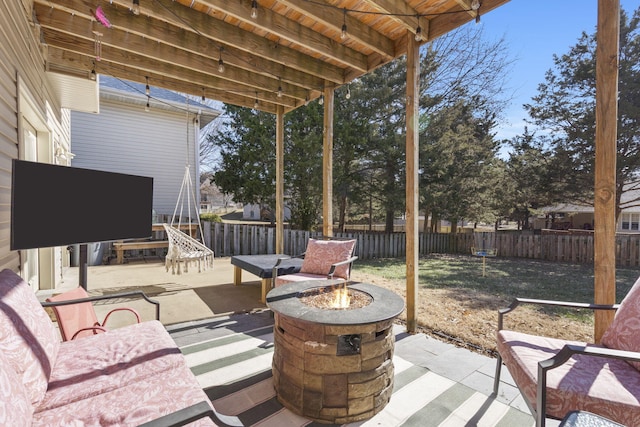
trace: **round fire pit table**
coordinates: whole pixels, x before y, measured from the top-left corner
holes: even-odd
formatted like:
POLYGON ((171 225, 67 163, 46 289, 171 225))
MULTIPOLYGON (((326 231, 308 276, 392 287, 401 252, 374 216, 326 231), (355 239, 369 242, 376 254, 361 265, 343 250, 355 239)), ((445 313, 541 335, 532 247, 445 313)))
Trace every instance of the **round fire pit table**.
POLYGON ((383 409, 389 401, 393 388, 394 369, 392 360, 394 349, 393 320, 404 310, 404 301, 400 296, 386 289, 370 284, 355 282, 346 282, 350 293, 363 293, 368 304, 361 307, 339 309, 319 307, 307 304, 302 300, 345 282, 338 280, 328 280, 291 283, 272 289, 267 295, 266 304, 274 313, 274 340, 273 379, 278 401, 295 413, 322 423, 342 424, 368 419, 383 409))

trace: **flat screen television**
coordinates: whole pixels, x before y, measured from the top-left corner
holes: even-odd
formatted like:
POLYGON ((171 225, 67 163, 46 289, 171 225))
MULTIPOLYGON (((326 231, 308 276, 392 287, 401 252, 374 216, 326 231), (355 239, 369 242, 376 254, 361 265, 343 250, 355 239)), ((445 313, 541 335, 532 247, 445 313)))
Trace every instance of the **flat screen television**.
POLYGON ((13 160, 12 168, 10 246, 11 250, 51 247, 134 238, 146 238, 152 235, 152 218, 153 178, 18 160, 13 160))

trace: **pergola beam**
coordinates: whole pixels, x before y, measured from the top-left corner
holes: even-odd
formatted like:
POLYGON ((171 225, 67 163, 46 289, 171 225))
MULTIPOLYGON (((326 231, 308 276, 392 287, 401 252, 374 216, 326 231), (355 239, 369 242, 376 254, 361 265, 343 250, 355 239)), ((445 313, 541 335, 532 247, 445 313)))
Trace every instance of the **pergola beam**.
POLYGON ((366 56, 347 47, 328 37, 322 36, 312 30, 266 8, 261 8, 255 20, 251 18, 250 2, 239 2, 224 0, 200 0, 205 4, 213 9, 218 10, 248 25, 252 25, 283 40, 301 45, 305 48, 317 54, 338 62, 345 66, 357 69, 363 72, 367 72, 367 60, 366 56))
POLYGON ((367 0, 364 2, 377 9, 381 12, 389 15, 389 18, 394 20, 404 26, 410 32, 415 35, 415 31, 419 24, 425 25, 417 17, 418 14, 416 10, 410 7, 407 3, 391 0, 367 0))
POLYGON ((335 92, 332 87, 325 87, 324 92, 324 114, 323 118, 324 122, 323 129, 323 235, 329 237, 333 237, 333 146, 334 124, 334 96, 335 92))
POLYGON ((417 327, 417 316, 418 296, 419 234, 418 212, 419 206, 418 178, 419 164, 419 79, 420 67, 419 44, 409 31, 407 37, 407 55, 406 109, 406 290, 407 330, 411 333, 415 332, 417 327))
MULTIPOLYGON (((286 95, 277 97, 278 81, 260 76, 253 76, 245 71, 236 71, 237 76, 244 75, 244 82, 230 80, 221 77, 217 72, 217 61, 200 56, 188 55, 183 51, 167 46, 158 46, 157 56, 152 58, 137 54, 135 50, 124 50, 119 47, 127 44, 122 40, 116 41, 115 45, 111 43, 113 38, 117 37, 115 32, 110 34, 110 40, 103 42, 101 50, 101 61, 116 63, 150 73, 158 73, 164 76, 187 80, 203 89, 208 88, 254 98, 257 90, 260 99, 292 108, 296 106, 296 99, 286 95), (150 60, 153 61, 154 66, 149 68, 150 60)), ((81 40, 77 37, 72 38, 56 31, 45 28, 43 32, 49 41, 49 46, 86 56, 95 59, 94 46, 93 40, 81 40)), ((135 46, 137 36, 129 36, 129 46, 135 46)), ((283 88, 289 89, 291 93, 299 89, 283 83, 283 88)), ((104 73, 109 74, 108 67, 103 67, 104 73)), ((303 93, 303 88, 298 90, 303 93)))
MULTIPOLYGON (((113 4, 105 2, 102 6, 112 25, 109 31, 116 29, 143 37, 149 42, 154 41, 173 45, 186 50, 198 36, 205 39, 195 46, 208 42, 216 54, 219 49, 215 42, 230 48, 240 50, 251 56, 265 59, 288 68, 339 84, 344 83, 344 72, 342 68, 308 56, 288 47, 275 44, 264 38, 222 21, 215 20, 202 13, 177 5, 169 5, 167 9, 156 8, 150 16, 132 15, 127 6, 131 3, 121 0, 113 0, 113 4)), ((35 0, 40 7, 37 14, 40 21, 44 21, 51 10, 61 10, 69 15, 56 26, 62 32, 77 17, 92 19, 89 6, 81 0, 58 0, 54 3, 41 0, 35 0)), ((94 21, 91 28, 106 33, 106 29, 94 21)), ((149 51, 155 48, 152 42, 142 48, 149 51)))
MULTIPOLYGON (((619 40, 620 26, 620 0, 598 0, 598 9, 596 60, 595 174, 594 209, 595 222, 594 233, 594 303, 599 304, 614 304, 616 300, 616 291, 615 274, 616 270, 615 247, 616 225, 616 170, 617 142, 619 40)), ((595 311, 594 338, 596 342, 600 342, 602 336, 613 320, 614 313, 606 310, 595 311)))
POLYGON ((276 163, 275 168, 276 172, 275 207, 276 236, 275 250, 276 254, 284 254, 284 109, 278 105, 276 115, 276 139, 275 143, 276 151, 276 163))
MULTIPOLYGON (((137 69, 117 63, 111 63, 105 59, 95 63, 96 73, 108 74, 114 77, 142 83, 148 78, 152 82, 158 82, 163 88, 196 96, 202 96, 202 86, 194 83, 188 83, 181 79, 174 78, 160 73, 137 69)), ((47 64, 47 70, 65 74, 78 75, 68 71, 79 69, 78 64, 83 63, 82 68, 91 67, 92 59, 87 56, 52 47, 47 47, 49 60, 47 64)), ((235 105, 253 108, 255 100, 253 97, 235 95, 230 92, 207 89, 205 93, 206 98, 215 99, 235 105)), ((273 104, 265 101, 261 101, 259 110, 275 114, 277 107, 273 104)))
POLYGON ((388 61, 396 56, 394 42, 368 27, 364 25, 351 14, 346 14, 338 8, 330 7, 323 7, 312 2, 301 0, 280 0, 280 2, 294 9, 308 18, 332 28, 337 32, 341 32, 343 22, 347 27, 347 34, 348 40, 355 40, 375 52, 382 56, 388 61))

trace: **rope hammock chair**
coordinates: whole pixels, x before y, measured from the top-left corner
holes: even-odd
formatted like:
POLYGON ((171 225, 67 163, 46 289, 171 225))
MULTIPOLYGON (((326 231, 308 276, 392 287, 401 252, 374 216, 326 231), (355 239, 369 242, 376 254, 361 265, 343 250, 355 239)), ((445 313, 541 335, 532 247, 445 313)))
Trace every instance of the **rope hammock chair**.
POLYGON ((187 163, 178 198, 170 224, 163 224, 169 243, 165 263, 167 273, 171 268, 172 274, 188 273, 189 264, 197 263, 199 272, 213 267, 214 252, 204 244, 204 236, 201 224, 198 207, 196 203, 195 191, 192 182, 188 158, 189 154, 189 111, 187 102, 187 163), (182 221, 185 204, 188 212, 188 222, 187 226, 189 233, 193 232, 192 227, 196 224, 192 223, 192 199, 197 221, 197 225, 201 241, 182 231, 182 221), (177 227, 174 226, 177 218, 177 227))

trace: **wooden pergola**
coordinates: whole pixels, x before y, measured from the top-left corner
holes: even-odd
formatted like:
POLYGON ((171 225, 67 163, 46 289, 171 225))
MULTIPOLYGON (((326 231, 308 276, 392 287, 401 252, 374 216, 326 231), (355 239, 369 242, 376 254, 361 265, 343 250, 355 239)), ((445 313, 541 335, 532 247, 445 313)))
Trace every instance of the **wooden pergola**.
MULTIPOLYGON (((34 0, 34 31, 39 31, 47 71, 91 78, 103 74, 276 114, 276 251, 283 249, 283 169, 284 114, 320 97, 324 97, 324 150, 323 233, 332 236, 332 193, 333 99, 335 89, 403 55, 407 58, 406 214, 407 220, 407 313, 409 331, 415 331, 418 272, 418 83, 420 46, 508 2, 502 0, 34 0)), ((620 0, 599 0, 598 41, 596 168, 595 303, 613 303, 615 299, 614 221, 616 133, 617 65, 620 0)), ((599 338, 611 319, 607 313, 597 313, 595 336, 599 338)), ((549 14, 554 2, 548 2, 549 14)))

